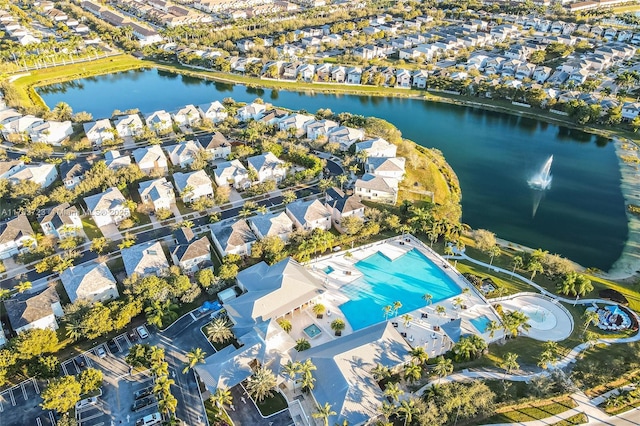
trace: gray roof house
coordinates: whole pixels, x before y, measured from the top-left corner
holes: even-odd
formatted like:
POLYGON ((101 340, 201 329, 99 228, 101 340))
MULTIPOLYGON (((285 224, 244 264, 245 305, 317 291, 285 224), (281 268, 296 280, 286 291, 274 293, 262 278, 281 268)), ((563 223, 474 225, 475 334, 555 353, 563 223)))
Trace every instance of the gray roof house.
POLYGON ((241 219, 233 222, 233 219, 216 223, 210 226, 214 244, 219 253, 223 257, 228 254, 249 255, 251 251, 251 247, 257 239, 251 230, 246 220, 241 219))
POLYGON ((119 151, 115 150, 110 150, 105 152, 105 162, 108 168, 114 170, 131 165, 131 159, 129 155, 122 155, 119 151))
POLYGON ((59 297, 54 287, 49 287, 37 293, 21 293, 4 302, 7 313, 11 326, 16 333, 20 333, 30 329, 45 329, 49 328, 54 330, 58 328, 56 317, 62 317, 64 313, 61 306, 59 297))
POLYGON ((198 141, 202 147, 204 149, 212 154, 212 160, 227 159, 231 153, 231 144, 223 134, 219 132, 216 132, 211 135, 204 137, 200 137, 198 141))
POLYGON ((333 340, 300 353, 293 353, 297 362, 309 358, 322 374, 317 374, 315 387, 312 392, 317 403, 321 405, 328 403, 336 414, 329 417, 329 424, 341 424, 345 419, 351 424, 358 425, 378 416, 378 408, 388 400, 370 371, 379 364, 394 370, 410 360, 409 352, 411 348, 389 321, 357 331, 344 338, 333 340))
POLYGON ((343 218, 354 215, 364 219, 364 213, 365 207, 362 203, 359 196, 355 195, 347 195, 342 191, 335 187, 334 187, 327 190, 326 194, 325 205, 326 208, 331 214, 334 224, 339 228, 341 222, 343 218))
POLYGON ((398 188, 398 180, 394 178, 389 178, 366 173, 361 178, 356 180, 355 185, 355 194, 362 198, 360 199, 395 204, 397 200, 398 188))
POLYGON ((169 264, 162 247, 159 241, 151 241, 120 250, 124 264, 125 270, 128 276, 135 274, 142 276, 164 274, 169 268, 169 264))
POLYGON ((155 211, 162 209, 170 210, 172 205, 175 204, 175 195, 172 184, 164 177, 154 180, 142 182, 139 185, 139 194, 142 202, 150 207, 155 211))
POLYGON ((72 303, 79 299, 87 300, 93 302, 102 302, 117 298, 119 297, 115 278, 105 263, 89 262, 80 265, 71 267, 65 270, 60 274, 60 278, 69 298, 72 303))
POLYGON ((293 222, 284 211, 283 212, 275 213, 260 214, 249 219, 249 224, 256 236, 260 239, 270 236, 277 236, 286 242, 289 236, 293 231, 293 222))
POLYGON ((43 217, 40 221, 41 229, 42 227, 44 235, 51 235, 57 238, 63 238, 71 236, 77 236, 83 227, 77 208, 67 203, 63 203, 51 209, 48 214, 43 217))
POLYGON ((405 172, 405 157, 393 157, 389 158, 383 157, 369 157, 366 162, 365 167, 366 172, 383 177, 395 178, 399 180, 403 179, 405 172))
POLYGON ((153 173, 159 175, 166 175, 168 172, 168 166, 167 159, 161 147, 157 145, 147 146, 149 147, 138 148, 132 152, 135 161, 143 172, 148 175, 153 173))
POLYGON ((26 215, 20 213, 17 217, 0 222, 0 259, 6 259, 25 251, 36 244, 35 238, 35 234, 26 215))
POLYGON ((98 227, 100 227, 111 224, 118 224, 131 215, 129 208, 125 204, 126 200, 118 188, 110 187, 105 192, 84 198, 88 210, 98 227))
POLYGON ((178 192, 182 197, 183 202, 190 203, 202 197, 212 197, 214 192, 211 180, 204 170, 200 170, 188 173, 184 173, 178 172, 173 175, 175 185, 178 192))
POLYGON ((328 230, 331 228, 331 214, 323 205, 319 200, 314 200, 308 201, 298 200, 291 203, 286 206, 286 213, 296 226, 298 229, 309 230, 317 228, 328 230))
POLYGON ((178 144, 165 146, 167 153, 172 164, 176 167, 184 168, 191 164, 195 160, 197 153, 203 149, 203 148, 197 140, 190 140, 178 144))
POLYGON ((188 273, 193 273, 201 269, 212 267, 211 258, 211 245, 208 238, 204 236, 198 239, 190 228, 182 227, 174 233, 177 243, 171 250, 171 256, 174 264, 179 266, 184 271, 188 273))
POLYGON ((214 180, 218 186, 227 186, 231 185, 237 189, 247 189, 251 184, 247 169, 239 160, 235 159, 230 161, 224 162, 219 164, 214 171, 214 180))
POLYGON ((248 165, 249 169, 253 169, 257 174, 257 180, 261 183, 267 180, 273 180, 279 183, 286 175, 287 171, 284 165, 285 163, 270 152, 265 153, 247 158, 248 165))

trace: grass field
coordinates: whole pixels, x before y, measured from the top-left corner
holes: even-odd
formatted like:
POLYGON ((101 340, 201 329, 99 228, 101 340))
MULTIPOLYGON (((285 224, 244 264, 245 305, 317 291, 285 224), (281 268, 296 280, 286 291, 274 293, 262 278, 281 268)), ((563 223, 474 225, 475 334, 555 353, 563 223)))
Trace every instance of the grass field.
POLYGON ((550 400, 534 402, 516 406, 510 406, 499 409, 495 415, 484 421, 485 424, 502 423, 516 423, 544 419, 549 417, 566 411, 572 408, 576 407, 576 403, 569 397, 564 397, 550 400))

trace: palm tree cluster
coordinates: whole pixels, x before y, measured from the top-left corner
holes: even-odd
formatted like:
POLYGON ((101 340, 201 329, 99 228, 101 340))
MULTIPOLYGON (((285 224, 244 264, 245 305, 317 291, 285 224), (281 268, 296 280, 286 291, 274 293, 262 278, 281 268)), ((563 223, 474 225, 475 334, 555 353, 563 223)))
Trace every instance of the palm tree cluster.
POLYGON ((502 313, 502 327, 506 333, 512 337, 517 337, 519 333, 523 332, 527 332, 531 327, 529 323, 529 317, 522 312, 518 311, 510 311, 506 313, 502 313))
POLYGON ((572 295, 577 297, 583 296, 590 292, 594 289, 590 279, 586 277, 586 275, 581 274, 571 271, 565 275, 564 280, 558 285, 558 289, 560 293, 567 295, 572 295))
POLYGON ((155 379, 153 391, 158 401, 158 409, 169 418, 174 418, 178 402, 171 392, 171 386, 175 384, 175 381, 169 377, 169 368, 168 364, 165 360, 165 350, 155 346, 151 346, 148 356, 150 364, 150 369, 155 379))
POLYGON ((301 362, 299 361, 294 362, 290 361, 283 367, 283 374, 295 384, 300 385, 301 389, 306 392, 313 390, 315 386, 315 379, 311 373, 317 369, 310 359, 301 362))
POLYGON ((538 360, 538 366, 544 369, 548 368, 549 366, 553 367, 558 361, 562 353, 561 349, 557 343, 553 341, 546 341, 543 347, 543 351, 540 356, 538 360))
POLYGON ((264 399, 273 395, 273 390, 277 384, 276 376, 274 374, 271 370, 263 366, 261 366, 255 370, 253 374, 246 382, 246 389, 249 395, 257 401, 261 403, 264 399))
POLYGON ((206 331, 207 338, 214 343, 223 344, 231 340, 234 336, 230 323, 226 317, 222 316, 215 319, 207 326, 206 331))
POLYGON ((474 335, 470 335, 461 337, 458 342, 454 345, 453 350, 456 361, 469 361, 473 359, 476 359, 482 355, 483 351, 487 349, 487 343, 480 336, 474 335))

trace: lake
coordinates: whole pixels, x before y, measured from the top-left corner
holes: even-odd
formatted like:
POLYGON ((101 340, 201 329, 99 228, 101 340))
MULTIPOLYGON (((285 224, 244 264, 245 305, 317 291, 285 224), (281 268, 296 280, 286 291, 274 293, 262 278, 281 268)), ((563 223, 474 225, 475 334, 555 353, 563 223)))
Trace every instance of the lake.
POLYGON ((620 172, 613 145, 606 140, 583 132, 526 118, 474 108, 409 99, 280 91, 219 83, 167 73, 153 69, 132 71, 96 77, 39 88, 38 92, 50 107, 61 101, 68 103, 75 111, 88 111, 96 118, 109 117, 115 109, 124 110, 138 107, 145 114, 159 109, 174 110, 186 104, 202 104, 230 96, 237 101, 249 102, 258 97, 279 106, 313 112, 321 108, 383 118, 397 126, 406 137, 424 146, 440 149, 459 177, 462 192, 463 221, 472 227, 489 229, 502 238, 535 248, 539 247, 565 256, 585 266, 608 270, 620 255, 628 233, 624 201, 620 188, 620 172), (539 169, 550 155, 554 156, 551 188, 543 192, 531 190, 526 181, 539 169))

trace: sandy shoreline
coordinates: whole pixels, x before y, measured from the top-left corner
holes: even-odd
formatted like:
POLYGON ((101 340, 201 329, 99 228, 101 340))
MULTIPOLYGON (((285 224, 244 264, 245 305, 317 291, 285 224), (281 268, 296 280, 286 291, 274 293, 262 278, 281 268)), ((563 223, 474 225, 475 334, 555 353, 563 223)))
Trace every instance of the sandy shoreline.
MULTIPOLYGON (((609 279, 618 280, 627 278, 635 275, 640 268, 640 217, 631 213, 627 210, 629 234, 621 255, 608 272, 604 276, 609 279)), ((622 161, 622 156, 638 156, 637 146, 631 142, 625 142, 615 139, 614 144, 620 166, 621 176, 621 190, 625 201, 625 205, 633 204, 640 205, 640 170, 637 164, 622 161), (628 148, 623 147, 626 144, 628 148)))

